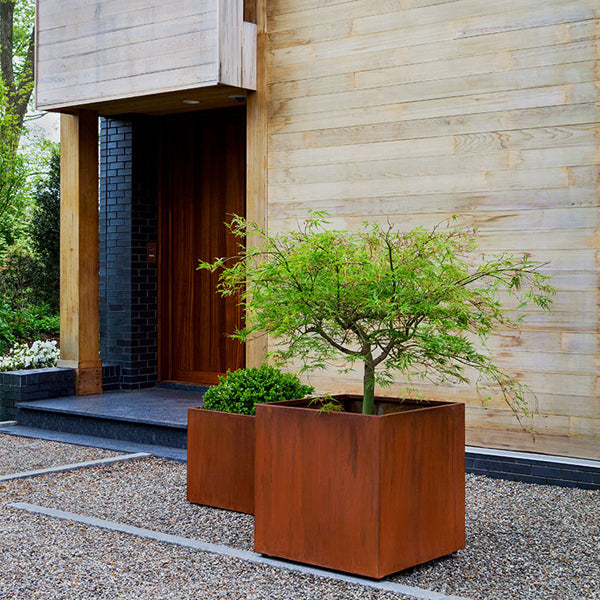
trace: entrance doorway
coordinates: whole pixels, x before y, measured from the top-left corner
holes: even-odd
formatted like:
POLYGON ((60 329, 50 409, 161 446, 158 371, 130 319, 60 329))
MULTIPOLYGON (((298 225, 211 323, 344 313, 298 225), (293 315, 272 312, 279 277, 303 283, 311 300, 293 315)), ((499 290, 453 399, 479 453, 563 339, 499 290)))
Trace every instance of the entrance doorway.
POLYGON ((159 379, 204 384, 217 384, 217 375, 242 367, 245 363, 243 344, 227 336, 242 325, 243 316, 236 297, 221 298, 217 293, 218 275, 196 270, 199 261, 235 255, 238 241, 226 230, 224 224, 234 214, 245 216, 246 180, 246 118, 244 107, 173 116, 163 118, 160 148, 159 191, 159 379))

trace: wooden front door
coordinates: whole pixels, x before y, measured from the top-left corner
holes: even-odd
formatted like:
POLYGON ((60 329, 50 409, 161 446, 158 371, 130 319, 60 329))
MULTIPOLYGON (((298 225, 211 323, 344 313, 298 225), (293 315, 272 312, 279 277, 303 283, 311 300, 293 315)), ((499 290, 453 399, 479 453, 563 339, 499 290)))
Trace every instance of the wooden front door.
POLYGON ((245 215, 246 124, 245 107, 167 117, 163 119, 159 182, 160 204, 160 244, 159 343, 159 379, 208 384, 216 383, 218 374, 244 366, 244 345, 227 336, 242 325, 242 316, 237 297, 221 298, 216 291, 218 275, 196 270, 199 259, 207 260, 235 254, 237 242, 224 226, 232 214, 245 215))

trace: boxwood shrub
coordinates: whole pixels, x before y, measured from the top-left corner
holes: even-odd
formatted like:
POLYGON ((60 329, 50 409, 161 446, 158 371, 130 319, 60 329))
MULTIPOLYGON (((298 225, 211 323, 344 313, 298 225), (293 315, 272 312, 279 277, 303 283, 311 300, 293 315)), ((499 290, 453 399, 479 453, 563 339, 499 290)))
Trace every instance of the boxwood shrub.
POLYGON ((300 398, 307 396, 314 391, 313 387, 301 383, 297 376, 283 372, 272 366, 263 365, 259 367, 247 368, 227 372, 225 376, 219 378, 219 384, 210 388, 204 395, 204 408, 218 411, 251 415, 255 414, 255 404, 300 398))

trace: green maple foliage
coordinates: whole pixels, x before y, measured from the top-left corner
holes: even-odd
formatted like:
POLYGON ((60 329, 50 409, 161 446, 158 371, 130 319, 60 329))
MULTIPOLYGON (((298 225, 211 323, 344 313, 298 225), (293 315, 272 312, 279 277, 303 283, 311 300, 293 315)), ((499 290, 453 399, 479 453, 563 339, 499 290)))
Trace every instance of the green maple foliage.
POLYGON ((524 255, 499 254, 473 262, 478 240, 473 233, 457 228, 415 229, 405 232, 366 223, 359 231, 330 230, 326 213, 314 212, 300 229, 273 236, 238 216, 227 226, 240 241, 238 257, 199 263, 199 268, 219 272, 221 295, 239 294, 246 311, 246 326, 235 335, 242 341, 265 331, 278 343, 270 355, 279 360, 300 359, 306 369, 324 368, 333 358, 345 358, 344 371, 361 362, 363 367, 363 413, 373 414, 375 384, 388 385, 397 373, 410 382, 418 378, 435 382, 469 382, 475 374, 478 389, 491 385, 500 392, 519 420, 531 414, 528 400, 529 390, 512 376, 497 367, 485 348, 485 339, 496 329, 518 328, 524 308, 530 304, 549 310, 553 289, 541 269, 543 265, 524 255), (510 309, 504 302, 511 296, 517 300, 510 309))

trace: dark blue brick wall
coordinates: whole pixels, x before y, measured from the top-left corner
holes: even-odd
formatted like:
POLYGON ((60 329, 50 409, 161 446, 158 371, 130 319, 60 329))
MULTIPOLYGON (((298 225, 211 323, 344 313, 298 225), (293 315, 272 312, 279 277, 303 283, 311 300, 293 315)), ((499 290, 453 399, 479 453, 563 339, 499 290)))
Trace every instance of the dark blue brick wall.
POLYGON ((101 119, 100 165, 100 240, 99 244, 100 260, 100 353, 102 361, 121 365, 127 357, 127 347, 130 343, 131 299, 130 281, 131 273, 131 222, 132 180, 132 153, 133 129, 131 121, 112 119, 101 119))
POLYGON ((584 466, 524 458, 513 458, 491 455, 485 455, 466 452, 465 465, 467 473, 478 474, 500 479, 547 485, 555 485, 565 487, 577 487, 585 489, 600 489, 600 469, 594 467, 584 466))
MULTIPOLYGON (((103 363, 120 366, 121 389, 136 389, 155 386, 157 378, 157 265, 146 263, 147 242, 157 242, 158 235, 157 200, 157 155, 155 127, 152 118, 133 117, 101 119, 100 174, 100 352, 103 363)), ((109 389, 116 389, 114 377, 109 389)))
POLYGON ((117 391, 122 389, 121 366, 117 364, 103 363, 102 366, 102 384, 103 392, 117 391))
POLYGON ((75 370, 62 368, 47 368, 5 372, 0 372, 0 421, 7 420, 15 420, 17 412, 16 403, 21 402, 71 395, 75 394, 75 370))

